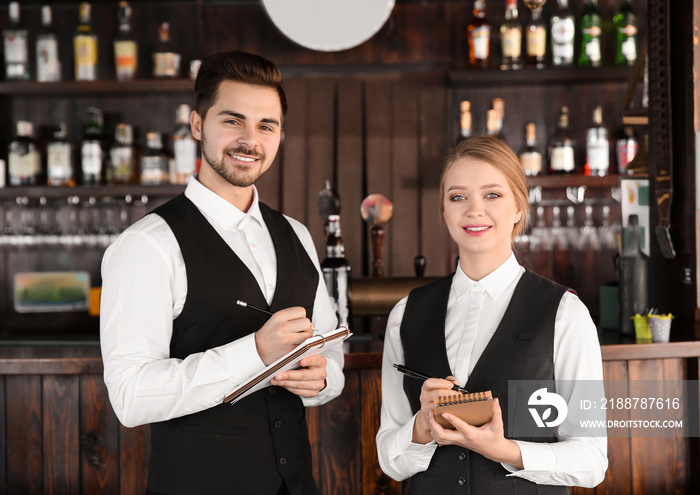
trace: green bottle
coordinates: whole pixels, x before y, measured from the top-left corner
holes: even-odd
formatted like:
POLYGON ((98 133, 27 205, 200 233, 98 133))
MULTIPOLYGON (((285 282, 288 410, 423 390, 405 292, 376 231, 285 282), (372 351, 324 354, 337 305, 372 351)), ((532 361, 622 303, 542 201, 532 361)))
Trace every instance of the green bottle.
POLYGON ((597 67, 601 65, 601 51, 602 19, 597 6, 598 0, 585 0, 583 11, 579 21, 580 32, 582 33, 581 46, 578 61, 578 66, 597 67))
POLYGON ((616 46, 615 65, 620 66, 628 65, 632 66, 636 63, 637 55, 637 46, 638 18, 629 0, 622 0, 619 9, 613 18, 616 32, 616 46))

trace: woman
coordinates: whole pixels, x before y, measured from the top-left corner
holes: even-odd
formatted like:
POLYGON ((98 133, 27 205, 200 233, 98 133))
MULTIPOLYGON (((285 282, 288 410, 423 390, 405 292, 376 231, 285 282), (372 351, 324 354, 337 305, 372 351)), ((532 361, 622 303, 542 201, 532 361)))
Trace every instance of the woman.
MULTIPOLYGON (((507 437, 508 387, 509 380, 602 380, 602 363, 596 328, 585 306, 574 293, 521 267, 513 254, 512 243, 527 223, 527 183, 518 158, 505 143, 493 137, 476 137, 460 142, 445 159, 440 186, 440 210, 450 234, 459 249, 459 264, 454 274, 417 289, 395 306, 388 319, 382 367, 382 414, 377 439, 379 461, 383 471, 397 481, 411 477, 410 493, 569 493, 563 485, 594 486, 602 481, 607 467, 607 439, 577 436, 563 424, 547 438, 526 435, 516 440, 507 437), (493 394, 492 421, 477 428, 448 413, 443 416, 457 429, 445 430, 434 419, 433 398, 449 394, 456 383, 473 392, 491 390, 493 394), (396 372, 392 364, 402 364, 433 377, 423 382, 396 372)), ((527 398, 519 398, 510 406, 527 407, 527 398)))

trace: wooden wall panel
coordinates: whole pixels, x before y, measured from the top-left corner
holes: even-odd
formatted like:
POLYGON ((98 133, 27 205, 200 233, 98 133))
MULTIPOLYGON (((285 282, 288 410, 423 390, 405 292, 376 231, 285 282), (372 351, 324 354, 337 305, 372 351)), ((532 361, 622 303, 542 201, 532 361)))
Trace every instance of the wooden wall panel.
POLYGON ((305 217, 305 203, 299 200, 299 196, 305 192, 305 183, 307 156, 308 149, 306 139, 309 114, 306 107, 308 98, 307 92, 308 88, 307 81, 297 78, 291 78, 283 82, 288 103, 288 111, 284 124, 284 138, 279 155, 277 176, 279 197, 276 202, 283 213, 295 219, 300 220, 305 217))
POLYGON ((119 425, 119 477, 120 481, 119 490, 119 495, 130 495, 144 493, 146 486, 148 460, 150 456, 150 429, 147 425, 135 428, 129 428, 119 425))
POLYGON ((80 489, 80 464, 79 421, 80 414, 79 405, 79 376, 64 376, 56 375, 44 377, 42 385, 43 441, 43 462, 44 494, 78 493, 80 489))
POLYGON ((108 394, 101 375, 85 375, 80 378, 80 409, 81 485, 83 492, 88 493, 117 494, 119 485, 119 453, 118 422, 109 402, 108 394))
MULTIPOLYGON (((7 438, 6 433, 8 426, 6 414, 6 409, 5 376, 0 377, 0 445, 5 446, 7 445, 7 438)), ((0 493, 7 493, 8 488, 7 483, 8 474, 7 469, 7 449, 3 447, 0 451, 0 493)))
POLYGON ((43 434, 42 421, 42 399, 41 376, 34 375, 30 376, 22 375, 18 376, 7 376, 5 389, 6 399, 12 397, 12 407, 7 410, 6 450, 7 454, 7 485, 8 493, 18 493, 30 495, 43 493, 44 483, 42 438, 43 434))

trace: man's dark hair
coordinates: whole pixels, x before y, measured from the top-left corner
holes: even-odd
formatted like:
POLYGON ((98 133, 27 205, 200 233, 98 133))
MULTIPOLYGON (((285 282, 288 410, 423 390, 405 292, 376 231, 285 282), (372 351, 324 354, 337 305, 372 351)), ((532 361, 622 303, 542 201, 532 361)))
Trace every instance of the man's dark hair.
POLYGON ((281 85, 282 79, 281 73, 273 63, 267 59, 258 55, 240 51, 231 51, 214 54, 204 59, 198 71, 195 83, 195 109, 203 119, 207 112, 215 102, 220 83, 224 81, 231 81, 268 87, 276 90, 279 96, 282 109, 282 116, 286 115, 287 109, 287 103, 285 94, 281 85))

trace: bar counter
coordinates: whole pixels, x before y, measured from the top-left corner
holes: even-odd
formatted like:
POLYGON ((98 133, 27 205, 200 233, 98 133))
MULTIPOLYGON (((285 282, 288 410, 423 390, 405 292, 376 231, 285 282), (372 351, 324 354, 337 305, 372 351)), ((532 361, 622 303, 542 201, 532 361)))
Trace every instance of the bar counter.
MULTIPOLYGON (((120 425, 111 409, 102 378, 102 364, 98 342, 87 340, 75 342, 50 341, 0 341, 0 446, 0 493, 144 493, 149 445, 148 427, 126 428, 120 425)), ((403 486, 383 475, 378 464, 374 440, 378 428, 381 399, 380 379, 381 353, 346 353, 346 387, 339 398, 321 407, 308 409, 307 416, 314 459, 315 475, 323 494, 401 494, 403 486)), ((609 467, 605 481, 595 489, 573 488, 573 494, 613 493, 625 494, 698 493, 699 438, 609 438, 608 449, 609 467)), ((700 357, 700 341, 658 344, 618 344, 602 345, 605 378, 609 380, 697 380, 700 357)))

